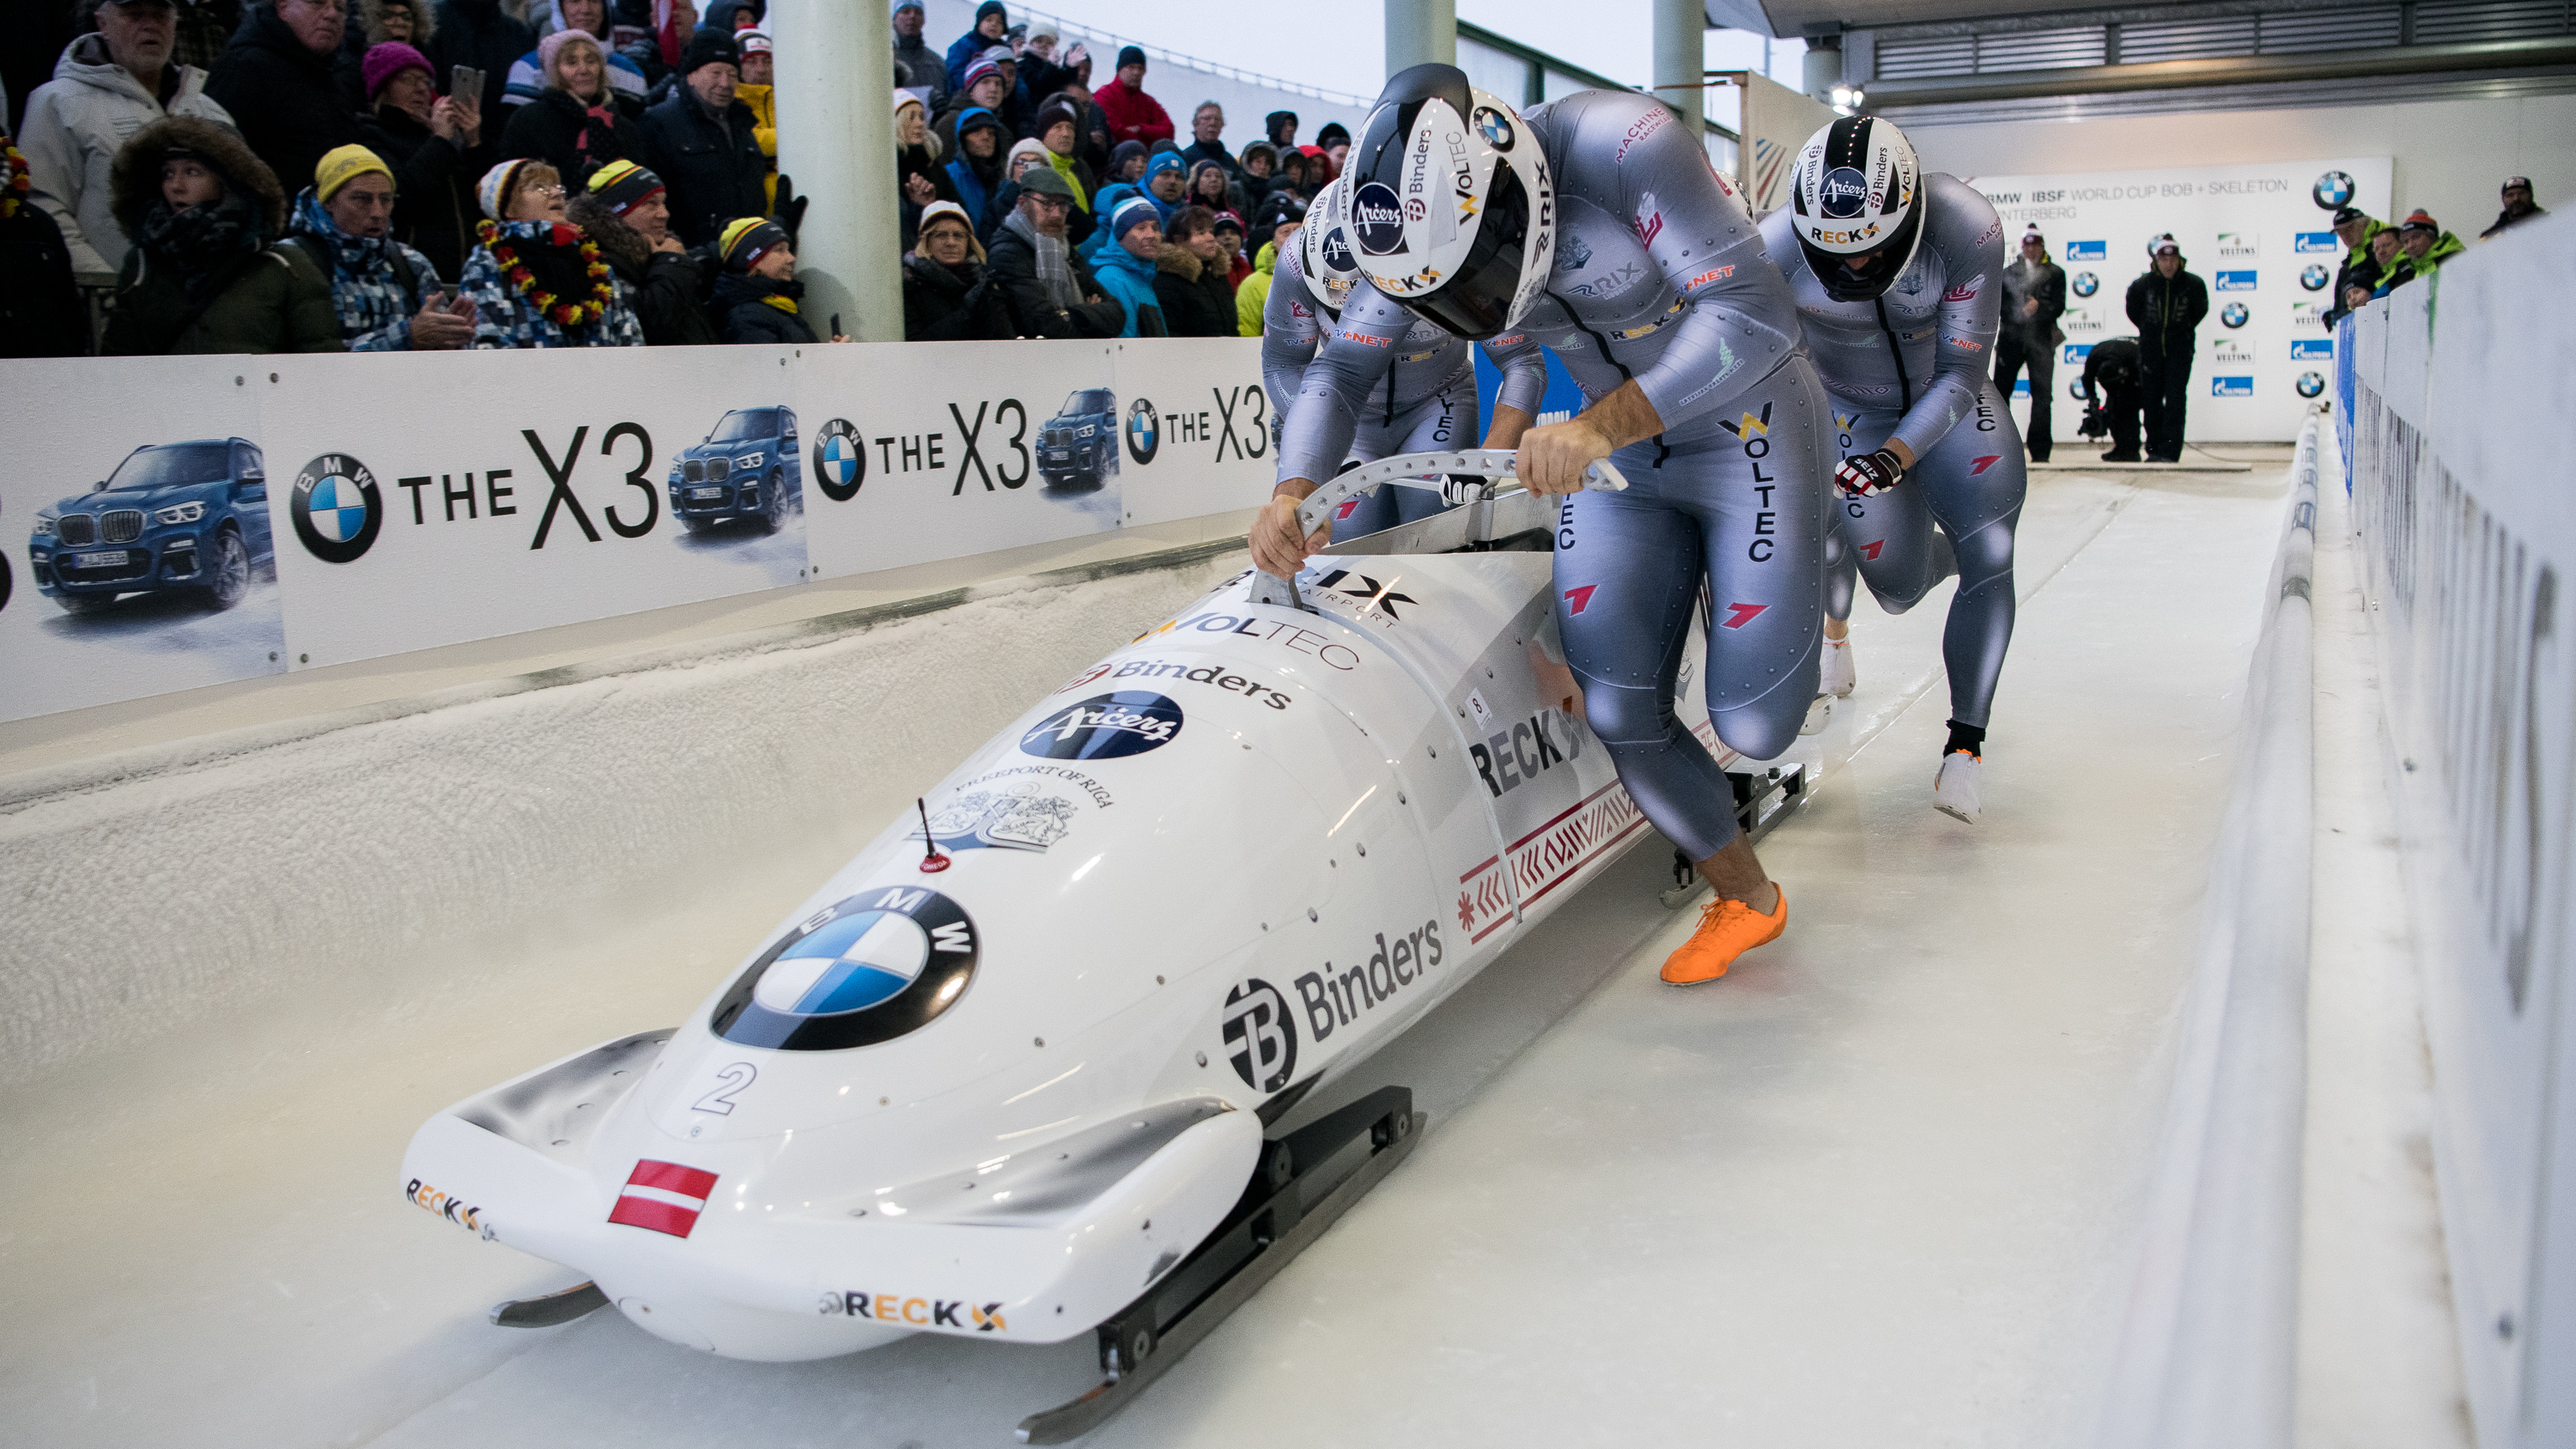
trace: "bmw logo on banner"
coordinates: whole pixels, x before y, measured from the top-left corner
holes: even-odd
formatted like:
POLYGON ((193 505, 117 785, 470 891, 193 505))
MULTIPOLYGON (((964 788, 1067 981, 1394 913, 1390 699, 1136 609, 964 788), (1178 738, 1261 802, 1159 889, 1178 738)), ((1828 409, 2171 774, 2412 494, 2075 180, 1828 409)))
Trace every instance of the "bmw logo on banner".
POLYGON ((721 998, 709 1025, 716 1034, 739 1045, 798 1051, 838 1050, 890 1041, 918 1029, 948 1009, 964 992, 976 969, 980 944, 973 921, 955 900, 927 888, 896 886, 856 893, 806 919, 767 949, 721 998))
POLYGON ((2095 273, 2088 271, 2076 273, 2070 284, 2075 294, 2080 297, 2089 297, 2095 295, 2099 287, 2099 280, 2095 273))
POLYGON ((2338 170, 2330 170, 2320 175, 2312 186, 2312 199, 2319 208, 2332 211, 2350 203, 2356 191, 2356 183, 2348 173, 2338 170))
POLYGON ((293 481, 289 505, 293 528, 306 550, 325 563, 351 563, 365 554, 376 540, 383 520, 383 506, 377 482, 362 462, 343 454, 325 454, 309 462, 293 481))
POLYGON ((1130 456, 1140 465, 1150 464, 1158 453, 1160 437, 1159 413, 1149 399, 1139 398, 1132 403, 1124 425, 1126 445, 1130 456))
POLYGON ((2298 279, 2302 288, 2309 291, 2322 290, 2328 283, 2331 276, 2322 264, 2311 264, 2302 269, 2298 279))
POLYGON ((2229 302, 2221 309, 2220 316, 2223 325, 2231 329, 2243 327, 2249 319, 2250 311, 2242 302, 2229 302))
POLYGON ((822 424, 811 450, 811 467, 817 485, 832 502, 846 502, 856 495, 865 480, 866 466, 863 440, 858 436, 853 425, 844 419, 834 418, 822 424))
POLYGON ((1175 739, 1185 723, 1183 709, 1173 700, 1152 691, 1123 691, 1091 697, 1053 712, 1027 730, 1018 744, 1022 753, 1033 757, 1059 759, 1101 759, 1127 757, 1157 749, 1175 739))
POLYGON ((2326 387, 2325 379, 2319 372, 2309 371, 2301 374, 2295 384, 2296 391, 2302 398, 2313 399, 2322 395, 2326 387))

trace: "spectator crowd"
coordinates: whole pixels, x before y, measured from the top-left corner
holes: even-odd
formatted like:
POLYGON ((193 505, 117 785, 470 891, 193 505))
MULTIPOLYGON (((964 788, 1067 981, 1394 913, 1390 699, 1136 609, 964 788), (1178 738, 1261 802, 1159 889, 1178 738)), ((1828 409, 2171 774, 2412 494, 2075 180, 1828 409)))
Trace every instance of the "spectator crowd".
MULTIPOLYGON (((761 0, 520 0, 33 0, 36 36, 67 35, 46 73, 13 56, 0 224, 0 355, 561 347, 847 340, 802 312, 794 249, 806 203, 776 166, 776 48, 761 0), (78 278, 115 278, 105 326, 97 335, 78 278)), ((1149 57, 1124 46, 1100 78, 1086 43, 1011 22, 1003 0, 984 0, 967 32, 934 51, 919 0, 896 0, 891 58, 905 333, 910 340, 1256 335, 1275 259, 1350 146, 1338 123, 1299 145, 1296 113, 1271 112, 1261 141, 1230 150, 1223 107, 1206 100, 1187 113, 1188 140, 1148 85, 1149 57)))

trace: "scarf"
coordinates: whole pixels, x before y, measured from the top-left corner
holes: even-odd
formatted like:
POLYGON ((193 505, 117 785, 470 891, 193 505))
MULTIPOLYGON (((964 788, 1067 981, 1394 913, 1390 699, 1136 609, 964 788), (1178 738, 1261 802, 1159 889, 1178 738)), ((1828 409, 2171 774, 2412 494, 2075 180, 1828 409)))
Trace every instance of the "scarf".
POLYGON ((232 189, 218 202, 173 212, 165 201, 155 201, 144 222, 140 241, 150 254, 180 274, 186 296, 192 304, 204 300, 220 277, 228 274, 230 263, 258 252, 263 244, 262 229, 250 198, 239 189, 232 189))
POLYGON ((567 302, 580 302, 590 297, 595 287, 579 250, 583 235, 572 225, 539 220, 505 222, 499 225, 499 233, 522 265, 535 277, 535 287, 567 302))
POLYGON ((1072 275, 1063 240, 1037 231, 1029 222, 1024 212, 1015 210, 1003 227, 1030 241, 1034 255, 1036 276, 1052 303, 1060 309, 1068 310, 1083 304, 1083 299, 1072 275))
POLYGON ((1075 170, 1075 161, 1072 157, 1060 156, 1049 150, 1046 154, 1046 158, 1051 166, 1066 182, 1072 191, 1076 206, 1087 213, 1091 210, 1090 199, 1075 170))

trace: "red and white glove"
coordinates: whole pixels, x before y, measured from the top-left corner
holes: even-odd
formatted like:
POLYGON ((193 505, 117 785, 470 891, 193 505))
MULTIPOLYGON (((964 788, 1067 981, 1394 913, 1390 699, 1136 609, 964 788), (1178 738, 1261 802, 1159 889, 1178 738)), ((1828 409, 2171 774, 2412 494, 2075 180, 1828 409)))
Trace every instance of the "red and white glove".
POLYGON ((1886 491, 1898 486, 1905 469, 1893 450, 1883 449, 1846 459, 1837 468, 1834 481, 1849 496, 1859 498, 1886 491))

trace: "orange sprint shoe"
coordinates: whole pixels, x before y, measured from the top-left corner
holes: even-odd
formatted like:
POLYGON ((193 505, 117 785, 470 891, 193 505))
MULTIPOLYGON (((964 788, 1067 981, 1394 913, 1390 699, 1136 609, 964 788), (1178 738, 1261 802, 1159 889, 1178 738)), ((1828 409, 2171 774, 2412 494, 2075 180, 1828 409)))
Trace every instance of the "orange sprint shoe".
POLYGON ((1776 939, 1786 926, 1786 890, 1782 890, 1771 914, 1763 915, 1741 901, 1719 897, 1703 909, 1701 922, 1691 938, 1668 958, 1660 974, 1665 983, 1678 986, 1694 984, 1722 977, 1740 954, 1776 939))

